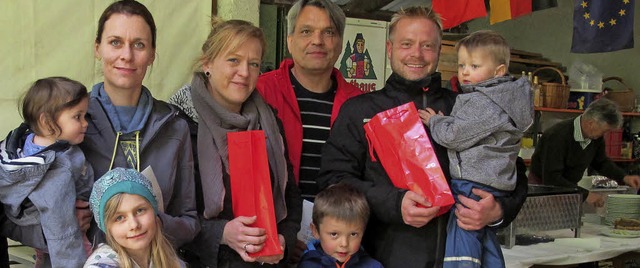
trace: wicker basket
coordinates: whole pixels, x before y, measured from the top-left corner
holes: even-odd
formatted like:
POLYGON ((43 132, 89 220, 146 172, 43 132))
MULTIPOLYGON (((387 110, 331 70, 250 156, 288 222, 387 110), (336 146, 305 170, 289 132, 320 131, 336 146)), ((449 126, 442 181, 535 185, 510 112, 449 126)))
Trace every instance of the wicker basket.
POLYGON ((540 93, 543 98, 543 106, 550 108, 560 108, 564 109, 567 108, 568 101, 570 92, 570 86, 566 84, 566 79, 563 73, 559 69, 552 67, 548 66, 539 68, 533 71, 532 76, 539 71, 547 69, 553 70, 558 73, 561 79, 562 83, 554 83, 546 82, 542 83, 540 89, 540 93))
POLYGON ((636 99, 635 95, 634 90, 627 85, 623 82, 622 78, 618 77, 608 77, 603 79, 603 84, 608 81, 617 81, 625 87, 623 90, 617 90, 615 91, 609 88, 605 87, 604 91, 605 91, 604 97, 605 97, 617 103, 619 106, 620 111, 625 112, 630 112, 634 110, 635 106, 636 99))

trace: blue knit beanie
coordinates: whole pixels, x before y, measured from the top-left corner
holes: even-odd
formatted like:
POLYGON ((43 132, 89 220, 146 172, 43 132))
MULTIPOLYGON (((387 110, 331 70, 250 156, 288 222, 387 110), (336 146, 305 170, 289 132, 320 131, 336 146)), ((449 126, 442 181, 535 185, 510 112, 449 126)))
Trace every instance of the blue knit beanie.
POLYGON ((90 198, 90 206, 95 219, 100 229, 104 232, 106 230, 104 214, 105 206, 110 198, 119 193, 135 194, 144 197, 152 206, 157 215, 158 211, 157 202, 153 193, 153 189, 150 181, 135 169, 116 168, 106 173, 94 183, 90 198))

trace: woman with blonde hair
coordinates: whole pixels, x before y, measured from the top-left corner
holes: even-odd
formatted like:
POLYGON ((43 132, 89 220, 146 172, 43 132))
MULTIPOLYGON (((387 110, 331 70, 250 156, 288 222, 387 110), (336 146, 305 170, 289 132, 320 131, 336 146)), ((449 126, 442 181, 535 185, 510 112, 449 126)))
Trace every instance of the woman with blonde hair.
POLYGON ((197 63, 197 70, 194 74, 191 84, 184 87, 172 97, 171 102, 181 107, 197 124, 197 138, 192 138, 198 149, 195 159, 199 164, 198 208, 202 230, 192 244, 188 248, 188 261, 192 267, 206 266, 219 267, 257 267, 262 264, 270 264, 285 268, 287 256, 281 255, 262 257, 252 257, 248 254, 258 252, 264 247, 266 238, 264 229, 250 226, 256 221, 256 217, 235 217, 232 211, 227 144, 227 133, 231 132, 253 130, 263 130, 266 137, 268 161, 270 169, 273 197, 279 242, 284 252, 291 252, 295 245, 296 235, 300 227, 302 200, 285 153, 284 138, 281 127, 273 111, 254 90, 260 71, 260 65, 264 54, 265 42, 262 31, 248 22, 240 20, 225 21, 213 17, 211 31, 202 48, 202 54, 197 63))
POLYGON ((107 244, 100 245, 87 260, 84 267, 102 268, 107 267, 136 268, 165 267, 185 267, 184 263, 179 259, 173 248, 162 232, 161 222, 158 216, 158 204, 153 193, 153 189, 149 180, 140 173, 133 169, 116 168, 108 172, 95 182, 90 199, 90 206, 98 226, 106 234, 107 244))

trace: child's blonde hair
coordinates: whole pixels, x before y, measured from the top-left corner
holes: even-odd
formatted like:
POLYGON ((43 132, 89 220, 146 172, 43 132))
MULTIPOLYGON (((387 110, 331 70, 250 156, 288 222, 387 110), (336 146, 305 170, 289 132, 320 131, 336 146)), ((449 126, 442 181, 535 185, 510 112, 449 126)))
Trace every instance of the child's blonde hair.
POLYGON ((475 32, 460 40, 455 47, 456 51, 459 51, 460 47, 464 47, 469 53, 480 50, 487 53, 498 65, 504 64, 506 71, 509 67, 510 57, 510 48, 506 40, 499 33, 489 30, 481 30, 475 32))
MULTIPOLYGON (((158 218, 156 217, 155 224, 157 230, 151 242, 150 249, 151 250, 150 255, 151 260, 155 266, 168 267, 180 267, 180 261, 174 249, 162 231, 162 227, 158 218)), ((107 242, 114 250, 117 254, 122 268, 133 268, 134 266, 131 258, 124 247, 117 243, 113 236, 110 234, 109 227, 112 223, 115 215, 122 200, 122 193, 119 193, 110 198, 105 205, 104 217, 106 226, 105 230, 107 242)), ((151 207, 151 204, 145 200, 151 207)))

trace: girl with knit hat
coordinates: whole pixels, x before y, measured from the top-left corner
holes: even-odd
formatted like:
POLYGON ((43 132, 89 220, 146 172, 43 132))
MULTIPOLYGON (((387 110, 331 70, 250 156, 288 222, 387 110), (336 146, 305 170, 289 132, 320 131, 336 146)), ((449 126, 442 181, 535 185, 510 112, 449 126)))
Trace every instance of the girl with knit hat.
POLYGON ((88 259, 84 267, 102 268, 107 267, 138 268, 165 267, 185 267, 183 262, 179 259, 171 245, 162 232, 161 222, 158 216, 158 206, 151 183, 139 172, 133 169, 116 168, 108 172, 95 182, 90 199, 90 206, 98 226, 106 235, 107 244, 101 244, 88 259))

